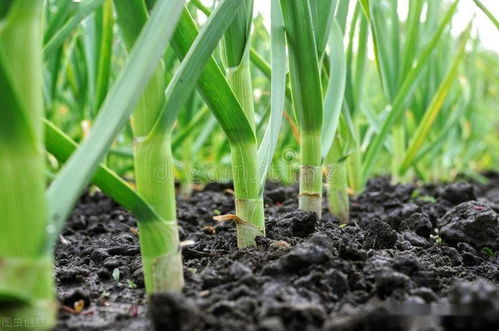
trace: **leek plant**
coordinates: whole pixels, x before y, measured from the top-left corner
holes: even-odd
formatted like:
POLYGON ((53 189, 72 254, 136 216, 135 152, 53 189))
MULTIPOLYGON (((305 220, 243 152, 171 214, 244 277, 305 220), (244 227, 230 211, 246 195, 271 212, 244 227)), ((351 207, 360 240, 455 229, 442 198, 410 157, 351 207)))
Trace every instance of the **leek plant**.
MULTIPOLYGON (((314 34, 314 23, 311 10, 310 1, 281 1, 286 31, 293 105, 300 129, 300 181, 299 208, 308 211, 314 211, 320 218, 322 214, 322 196, 321 139, 323 115, 323 102, 317 41, 314 34)), ((317 12, 323 14, 324 10, 317 12)))
MULTIPOLYGON (((236 207, 236 217, 229 216, 221 219, 232 219, 236 222, 238 246, 242 248, 255 244, 255 237, 265 235, 263 207, 263 190, 266 177, 277 143, 281 121, 284 100, 285 82, 285 58, 282 19, 278 1, 272 0, 272 64, 273 68, 271 117, 260 146, 257 145, 254 121, 251 111, 253 102, 248 68, 244 69, 247 58, 247 36, 244 40, 244 45, 238 45, 241 30, 246 37, 249 32, 248 17, 252 3, 244 1, 234 23, 242 26, 233 25, 224 39, 226 52, 235 52, 227 59, 229 67, 229 83, 213 58, 209 60, 198 82, 198 90, 223 129, 229 142, 232 156, 232 174, 234 182, 236 207), (237 86, 234 92, 230 84, 237 86)), ((179 58, 183 58, 198 33, 196 24, 188 11, 184 10, 181 20, 172 41, 172 46, 179 58)))
MULTIPOLYGON (((170 145, 171 141, 170 129, 163 127, 160 135, 149 135, 158 118, 165 100, 164 91, 166 87, 164 65, 161 61, 153 75, 132 117, 132 123, 134 138, 133 148, 134 158, 134 165, 137 190, 150 204, 164 221, 168 228, 162 231, 170 236, 164 239, 167 243, 166 251, 143 254, 143 261, 146 289, 151 292, 163 289, 180 289, 183 285, 183 273, 179 245, 178 231, 176 219, 176 206, 175 202, 174 185, 172 158, 170 145), (163 279, 165 283, 153 280, 153 265, 162 260, 166 267, 163 279)), ((117 12, 118 23, 125 43, 128 50, 132 48, 148 16, 146 5, 143 1, 121 1, 114 1, 117 12)), ((152 241, 148 232, 142 230, 143 226, 139 222, 139 230, 142 242, 152 241)))
POLYGON ((265 225, 262 187, 258 179, 257 158, 257 151, 258 147, 256 139, 254 103, 253 96, 253 90, 250 70, 249 51, 251 26, 253 19, 253 0, 241 0, 243 4, 238 11, 234 20, 227 31, 224 37, 223 47, 227 81, 239 103, 249 125, 246 129, 255 139, 248 139, 245 143, 231 144, 235 198, 236 214, 240 219, 251 222, 252 227, 239 225, 237 227, 239 247, 245 247, 246 243, 252 241, 256 230, 259 235, 265 235, 265 225))
POLYGON ((43 109, 42 90, 42 67, 43 51, 40 30, 43 5, 40 0, 1 2, 0 57, 0 92, 6 105, 2 114, 1 147, 3 156, 1 166, 8 178, 0 193, 5 203, 0 204, 0 213, 3 229, 0 250, 1 267, 0 278, 0 315, 3 319, 20 319, 25 322, 37 315, 34 328, 47 329, 54 324, 55 305, 51 273, 52 263, 52 248, 62 224, 111 142, 126 117, 120 115, 129 113, 143 90, 142 83, 148 80, 172 33, 176 20, 168 22, 161 21, 161 17, 168 14, 178 17, 180 2, 161 2, 156 8, 122 73, 107 96, 96 124, 97 130, 70 160, 68 166, 58 175, 46 194, 45 189, 42 118, 43 109), (161 29, 163 33, 156 33, 157 29, 161 29))
MULTIPOLYGON (((348 45, 345 51, 345 72, 346 70, 344 101, 341 106, 341 118, 338 124, 343 132, 343 148, 342 153, 347 171, 347 178, 344 185, 354 195, 358 194, 362 189, 361 170, 362 154, 360 148, 360 136, 357 119, 362 107, 362 95, 364 87, 367 59, 367 37, 368 25, 367 20, 362 14, 360 1, 355 7, 350 24, 350 30, 348 33, 348 45)), ((343 34, 347 33, 346 23, 343 28, 343 34)))
POLYGON ((350 222, 349 211, 348 178, 348 160, 349 160, 346 142, 350 141, 347 134, 344 123, 345 122, 341 116, 342 107, 345 102, 344 96, 346 91, 347 77, 347 60, 343 46, 344 32, 344 24, 348 11, 348 1, 340 1, 337 6, 334 17, 328 44, 330 48, 329 60, 329 72, 328 85, 325 95, 324 108, 325 114, 323 131, 321 137, 321 155, 327 171, 328 193, 328 207, 330 212, 339 219, 341 223, 346 223, 350 222))
POLYGON ((305 1, 300 3, 292 2, 282 3, 286 25, 293 106, 300 130, 300 185, 299 208, 317 213, 320 218, 322 214, 322 166, 326 165, 329 187, 329 210, 343 222, 347 222, 349 213, 347 189, 347 177, 343 139, 337 132, 346 84, 346 62, 343 44, 344 27, 348 9, 348 1, 305 1), (331 49, 326 53, 327 45, 331 49), (322 84, 327 86, 323 91, 322 84))
MULTIPOLYGON (((166 85, 165 79, 164 64, 160 62, 146 88, 137 107, 132 115, 132 124, 134 136, 133 150, 134 148, 135 173, 137 190, 150 204, 157 212, 165 222, 169 229, 165 228, 161 233, 168 245, 163 252, 159 250, 148 253, 143 252, 142 259, 144 270, 144 278, 147 291, 152 292, 164 289, 180 289, 183 285, 183 273, 181 259, 178 248, 179 244, 175 205, 175 197, 172 191, 173 184, 171 151, 169 147, 171 139, 169 132, 165 130, 162 135, 148 136, 157 119, 165 100, 164 92, 166 85), (166 266, 163 281, 154 278, 153 265, 160 262, 166 266)), ((117 12, 118 23, 122 32, 123 39, 128 50, 132 48, 143 26, 147 20, 148 13, 144 2, 138 1, 114 1, 117 12)), ((139 222, 139 229, 143 246, 152 239, 139 222)))
MULTIPOLYGON (((168 86, 166 93, 164 80, 165 74, 163 64, 159 64, 133 116, 135 172, 138 192, 147 200, 163 219, 165 228, 161 231, 165 241, 164 250, 155 250, 143 255, 143 261, 146 287, 149 293, 165 290, 180 290, 183 285, 183 270, 179 246, 178 229, 176 214, 173 159, 171 149, 171 133, 178 113, 191 94, 201 70, 211 54, 231 18, 231 13, 237 10, 240 3, 234 0, 225 0, 219 5, 195 44, 190 49, 183 62, 168 86), (214 31, 208 30, 209 26, 214 31)), ((118 16, 118 21, 128 48, 132 48, 142 26, 147 20, 147 10, 143 1, 115 0, 118 16)), ((143 232, 139 223, 142 247, 155 244, 157 234, 143 232)))
POLYGON ((44 248, 48 238, 48 224, 45 190, 45 170, 42 117, 43 111, 42 86, 42 43, 40 31, 43 5, 42 1, 36 0, 26 1, 3 1, 0 5, 0 92, 3 105, 0 114, 0 170, 4 177, 0 190, 0 216, 2 231, 0 231, 0 319, 24 319, 40 315, 38 322, 40 329, 50 328, 54 323, 56 307, 52 274, 52 253, 44 248))

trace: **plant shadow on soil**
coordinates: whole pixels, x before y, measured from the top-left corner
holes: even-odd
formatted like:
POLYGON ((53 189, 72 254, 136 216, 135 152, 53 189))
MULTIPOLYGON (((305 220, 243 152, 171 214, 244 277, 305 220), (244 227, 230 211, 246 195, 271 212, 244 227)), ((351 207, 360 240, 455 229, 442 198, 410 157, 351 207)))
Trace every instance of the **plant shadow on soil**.
POLYGON ((146 306, 135 218, 101 193, 83 195, 63 231, 63 238, 56 248, 56 273, 58 297, 62 305, 56 330, 300 330, 433 330, 499 330, 499 222, 499 174, 489 173, 489 185, 465 182, 437 185, 390 185, 388 178, 382 177, 370 181, 365 192, 351 202, 352 225, 342 226, 327 212, 321 221, 313 214, 297 210, 297 188, 268 184, 265 195, 268 238, 257 238, 257 247, 240 250, 236 248, 235 225, 229 222, 216 223, 211 216, 234 212, 233 198, 227 184, 209 184, 187 201, 179 201, 177 206, 181 240, 192 240, 193 244, 183 249, 186 285, 182 294, 165 293, 154 296, 146 306), (70 311, 81 299, 86 307, 78 314, 70 311))

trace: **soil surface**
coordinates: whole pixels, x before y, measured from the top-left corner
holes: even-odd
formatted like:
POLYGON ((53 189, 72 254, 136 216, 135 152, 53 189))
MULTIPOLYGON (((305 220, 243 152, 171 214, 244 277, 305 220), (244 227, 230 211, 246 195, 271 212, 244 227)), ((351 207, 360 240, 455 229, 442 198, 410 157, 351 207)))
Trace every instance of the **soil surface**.
POLYGON ((146 304, 135 218, 100 192, 83 196, 70 218, 56 249, 56 273, 58 296, 62 306, 56 330, 273 330, 499 330, 499 175, 491 173, 487 185, 465 182, 437 185, 390 185, 388 178, 378 178, 369 182, 366 191, 350 202, 353 225, 343 226, 324 209, 324 219, 318 220, 314 214, 297 210, 297 188, 269 184, 266 190, 267 238, 257 238, 258 247, 240 250, 236 248, 235 226, 232 222, 218 223, 212 220, 213 215, 233 213, 234 206, 229 184, 209 184, 201 191, 195 191, 190 201, 178 201, 177 208, 182 240, 192 240, 193 244, 183 249, 186 283, 183 294, 168 293, 156 295, 146 304), (74 308, 84 304, 82 311, 74 308))

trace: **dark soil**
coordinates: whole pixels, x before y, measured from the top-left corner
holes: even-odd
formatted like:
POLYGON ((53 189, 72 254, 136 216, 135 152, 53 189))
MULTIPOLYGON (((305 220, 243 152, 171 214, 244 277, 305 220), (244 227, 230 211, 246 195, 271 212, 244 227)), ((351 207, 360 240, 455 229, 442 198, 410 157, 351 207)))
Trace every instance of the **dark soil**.
POLYGON ((235 225, 230 222, 218 223, 212 220, 213 215, 234 212, 233 197, 225 184, 209 184, 190 199, 178 202, 178 217, 181 227, 181 239, 195 242, 183 250, 186 286, 182 294, 165 293, 153 297, 148 308, 145 299, 135 218, 100 193, 84 196, 70 218, 56 250, 56 273, 59 299, 62 305, 57 330, 273 330, 499 330, 499 207, 499 174, 489 174, 490 184, 484 185, 462 182, 444 185, 390 185, 387 178, 379 178, 370 182, 366 191, 350 203, 353 225, 343 226, 325 210, 323 219, 319 220, 312 214, 297 210, 297 188, 268 185, 265 197, 267 216, 267 238, 257 238, 258 247, 241 250, 236 249, 235 225), (86 304, 79 315, 71 310, 80 299, 86 304))

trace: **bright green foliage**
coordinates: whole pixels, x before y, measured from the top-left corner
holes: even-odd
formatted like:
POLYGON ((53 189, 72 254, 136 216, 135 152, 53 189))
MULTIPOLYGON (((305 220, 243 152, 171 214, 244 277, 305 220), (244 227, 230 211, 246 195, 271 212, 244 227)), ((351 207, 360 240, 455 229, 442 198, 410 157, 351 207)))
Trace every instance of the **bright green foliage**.
MULTIPOLYGON (((240 71, 241 76, 228 78, 236 87, 235 92, 231 89, 230 84, 224 77, 217 63, 212 58, 207 64, 198 81, 198 90, 223 129, 230 143, 232 162, 232 175, 234 182, 235 203, 237 216, 251 226, 241 226, 242 223, 235 223, 238 228, 238 246, 243 247, 254 245, 254 239, 257 234, 264 235, 265 231, 263 209, 263 189, 260 178, 266 174, 260 174, 257 164, 257 143, 251 113, 252 101, 248 92, 249 72, 240 71), (240 98, 245 101, 239 102, 240 98)), ((196 25, 189 13, 185 10, 173 39, 172 45, 179 58, 183 58, 191 45, 198 32, 196 25)), ((266 141, 274 146, 278 136, 274 134, 266 141)), ((239 52, 241 64, 247 62, 247 55, 239 52)), ((231 53, 229 61, 232 65, 235 61, 235 55, 231 53)), ((282 107, 273 107, 272 112, 282 112, 282 107)), ((272 125, 275 130, 280 122, 273 121, 272 125)), ((277 98, 281 93, 276 93, 277 98)), ((252 3, 246 3, 247 7, 252 3)), ((280 72, 284 75, 282 68, 280 72)), ((282 37, 277 42, 282 41, 282 37)), ((266 162, 270 161, 269 157, 266 162)))
MULTIPOLYGON (((176 198, 188 199, 200 184, 213 181, 233 181, 235 216, 213 211, 221 220, 235 221, 239 248, 255 245, 255 237, 265 235, 264 188, 269 179, 288 185, 300 180, 299 208, 322 214, 323 181, 327 186, 329 211, 343 223, 349 223, 349 199, 363 191, 368 179, 377 174, 391 174, 393 182, 451 180, 461 174, 482 182, 487 179, 478 172, 499 167, 499 143, 497 109, 499 74, 499 56, 483 47, 482 41, 471 30, 457 31, 454 21, 461 2, 438 0, 410 0, 407 16, 400 16, 400 0, 273 0, 266 2, 271 9, 270 20, 253 11, 254 0, 191 1, 173 0, 1 0, 0 7, 0 170, 4 179, 0 188, 0 316, 22 316, 36 312, 46 317, 46 327, 53 323, 55 303, 52 275, 52 249, 77 198, 91 182, 137 217, 147 294, 164 290, 179 290, 183 284, 181 255, 176 212, 176 198)), ((492 23, 498 26, 497 19, 480 0, 473 1, 492 23)))
POLYGON ((286 31, 292 93, 293 107, 300 129, 300 188, 299 207, 304 210, 312 211, 321 216, 322 212, 322 181, 321 158, 321 141, 323 114, 322 87, 320 77, 318 52, 313 27, 314 23, 309 2, 305 1, 281 1, 286 31))
MULTIPOLYGON (((430 61, 432 53, 447 27, 457 7, 457 0, 447 12, 429 41, 420 52, 418 59, 404 78, 400 85, 397 92, 386 92, 393 100, 390 104, 390 109, 388 114, 383 122, 379 132, 370 144, 365 157, 363 176, 363 182, 365 183, 372 170, 376 158, 379 157, 381 149, 387 138, 390 131, 399 120, 405 109, 407 100, 415 90, 420 77, 426 68, 427 63, 430 61)), ((383 78, 387 75, 381 74, 381 80, 390 78, 383 78)), ((391 85, 387 82, 383 86, 386 88, 391 85)), ((379 54, 378 59, 384 55, 379 54)))
MULTIPOLYGON (((168 239, 169 246, 164 255, 151 255, 147 265, 144 257, 143 260, 145 267, 151 268, 153 276, 159 275, 159 279, 150 279, 148 291, 173 290, 179 290, 183 286, 182 269, 176 221, 173 163, 170 133, 180 108, 191 94, 204 66, 229 22, 231 16, 240 4, 234 0, 225 0, 219 6, 190 49, 179 68, 166 89, 164 102, 161 80, 164 75, 161 65, 156 71, 156 75, 151 82, 134 117, 135 153, 135 166, 138 190, 173 230, 174 235, 168 239), (162 261, 163 266, 156 268, 157 261, 162 261), (164 274, 158 274, 159 270, 164 274)), ((140 8, 130 6, 131 2, 124 2, 117 0, 118 7, 123 9, 123 20, 122 25, 126 30, 133 26, 134 20, 125 19, 140 13, 140 8)), ((154 242, 154 238, 146 238, 142 236, 142 243, 154 242)), ((125 37, 130 38, 130 32, 124 32, 125 37)), ((145 7, 142 11, 145 17, 145 7)))
MULTIPOLYGON (((90 14, 100 6, 106 0, 92 0, 83 3, 78 9, 76 13, 61 27, 55 33, 51 34, 51 30, 45 37, 46 42, 44 44, 44 55, 46 58, 54 52, 64 41, 73 31, 76 27, 84 18, 90 14)), ((62 9, 64 10, 69 4, 65 4, 62 9)))
POLYGON ((402 173, 406 171, 419 150, 420 150, 430 131, 432 126, 436 119, 454 82, 459 69, 459 65, 463 59, 465 47, 468 40, 471 29, 471 23, 464 33, 456 53, 456 56, 441 84, 437 90, 423 116, 419 125, 415 131, 412 141, 407 150, 407 153, 403 160, 399 171, 402 173))
MULTIPOLYGON (((97 186, 105 193, 113 197, 113 200, 131 211, 137 218, 139 222, 152 222, 156 219, 161 218, 144 199, 127 183, 110 169, 104 165, 100 165, 97 170, 91 182, 97 186)), ((64 163, 69 159, 71 155, 77 148, 78 144, 69 137, 52 123, 44 119, 45 129, 45 143, 47 151, 56 158, 59 162, 64 163)), ((54 243, 57 238, 57 232, 53 232, 50 236, 49 242, 54 243)))
MULTIPOLYGON (((146 289, 150 293, 160 290, 178 290, 182 288, 183 282, 181 259, 178 253, 179 240, 176 225, 175 201, 173 187, 172 159, 170 146, 171 138, 167 129, 163 128, 162 134, 148 137, 158 118, 162 107, 165 101, 164 92, 166 85, 165 78, 164 65, 161 61, 156 68, 132 117, 132 125, 134 136, 134 166, 138 193, 145 198, 158 213, 166 226, 171 230, 162 232, 172 234, 167 238, 168 246, 163 250, 146 252, 142 249, 146 289), (162 256, 169 261, 171 272, 156 280, 153 278, 155 261, 161 261, 162 256), (168 279, 169 283, 164 289, 159 285, 165 283, 160 279, 168 279)), ((114 0, 117 11, 118 23, 128 50, 132 49, 148 17, 147 9, 143 1, 132 1, 114 0)), ((139 229, 141 236, 142 247, 148 242, 153 242, 151 237, 152 233, 144 231, 143 225, 139 222, 139 229)))
POLYGON ((0 115, 0 173, 4 176, 0 190, 0 319, 23 319, 32 315, 42 316, 40 328, 48 328, 54 325, 55 301, 52 273, 52 254, 44 249, 48 234, 47 229, 48 223, 45 199, 44 155, 43 132, 41 119, 43 112, 42 85, 42 42, 40 32, 42 13, 42 2, 37 0, 19 1, 6 2, 1 6, 0 29, 0 97, 2 104, 0 115))
MULTIPOLYGON (((236 223, 239 248, 253 245, 255 236, 265 234, 265 225, 263 205, 263 197, 260 193, 260 182, 256 180, 258 175, 257 162, 257 144, 248 144, 239 146, 235 145, 231 147, 233 163, 236 214, 243 220, 250 223, 246 224, 241 222, 236 223), (247 173, 250 180, 245 179, 247 173)), ((249 54, 251 23, 253 18, 253 0, 242 0, 243 4, 240 8, 225 35, 223 47, 227 81, 231 88, 252 128, 252 132, 256 135, 252 79, 251 78, 249 54)))

